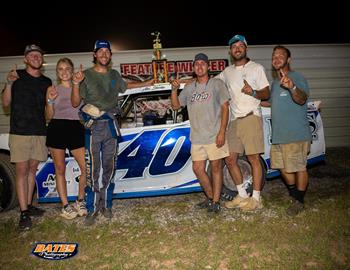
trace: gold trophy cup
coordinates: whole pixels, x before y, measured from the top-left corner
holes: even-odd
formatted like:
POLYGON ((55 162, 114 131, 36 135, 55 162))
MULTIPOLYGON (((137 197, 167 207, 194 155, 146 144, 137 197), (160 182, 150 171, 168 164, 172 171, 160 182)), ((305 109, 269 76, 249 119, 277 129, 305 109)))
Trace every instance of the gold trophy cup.
POLYGON ((155 85, 169 84, 168 75, 168 70, 167 59, 164 58, 166 57, 162 55, 161 51, 162 47, 159 36, 160 36, 160 32, 156 31, 151 33, 152 36, 155 36, 155 39, 153 41, 153 53, 152 68, 154 81, 155 85))

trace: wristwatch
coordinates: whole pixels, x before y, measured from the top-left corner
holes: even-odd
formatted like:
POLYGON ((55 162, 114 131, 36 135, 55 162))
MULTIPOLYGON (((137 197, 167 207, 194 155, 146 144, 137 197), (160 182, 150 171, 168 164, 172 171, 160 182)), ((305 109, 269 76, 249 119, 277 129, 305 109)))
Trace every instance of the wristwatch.
POLYGON ((47 102, 49 105, 53 105, 55 102, 55 100, 49 98, 48 97, 47 102))

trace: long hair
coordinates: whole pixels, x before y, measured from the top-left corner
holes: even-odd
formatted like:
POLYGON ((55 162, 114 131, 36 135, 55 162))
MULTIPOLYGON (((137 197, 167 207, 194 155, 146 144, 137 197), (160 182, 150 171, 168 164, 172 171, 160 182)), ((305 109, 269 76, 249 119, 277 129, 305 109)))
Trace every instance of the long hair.
MULTIPOLYGON (((72 72, 74 72, 74 65, 71 59, 69 58, 64 57, 64 58, 59 59, 56 65, 56 75, 58 71, 58 67, 61 63, 65 63, 67 64, 72 68, 72 72)), ((61 81, 58 75, 57 78, 57 82, 60 83, 61 83, 61 81)))

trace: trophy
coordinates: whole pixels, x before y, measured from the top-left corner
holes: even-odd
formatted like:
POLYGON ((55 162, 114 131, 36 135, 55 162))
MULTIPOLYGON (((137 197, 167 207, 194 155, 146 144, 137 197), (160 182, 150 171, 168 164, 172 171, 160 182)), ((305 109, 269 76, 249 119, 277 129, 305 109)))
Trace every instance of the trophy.
POLYGON ((165 55, 161 55, 162 44, 161 46, 159 35, 160 37, 160 32, 156 31, 151 33, 152 36, 155 36, 155 39, 153 41, 153 53, 152 68, 154 81, 155 85, 169 84, 168 79, 168 71, 167 60, 165 59, 165 55))

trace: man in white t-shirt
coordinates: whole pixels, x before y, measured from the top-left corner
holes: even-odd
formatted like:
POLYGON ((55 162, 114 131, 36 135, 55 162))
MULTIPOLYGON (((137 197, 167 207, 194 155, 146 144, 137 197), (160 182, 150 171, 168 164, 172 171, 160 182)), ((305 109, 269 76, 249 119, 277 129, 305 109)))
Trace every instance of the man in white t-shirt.
POLYGON ((241 35, 235 35, 229 40, 230 52, 234 63, 223 71, 217 77, 224 81, 228 89, 231 96, 230 109, 230 121, 227 133, 227 138, 229 146, 230 156, 224 159, 228 168, 231 176, 237 187, 238 195, 231 201, 224 204, 228 208, 234 208, 238 207, 245 211, 250 211, 262 208, 263 206, 260 194, 262 189, 263 169, 260 162, 259 154, 264 152, 263 133, 263 129, 260 104, 261 100, 269 98, 269 84, 263 66, 250 60, 247 56, 247 43, 245 37, 241 35), (253 181, 253 193, 251 198, 243 187, 243 179, 242 174, 237 162, 239 155, 245 153, 252 167, 253 181))

